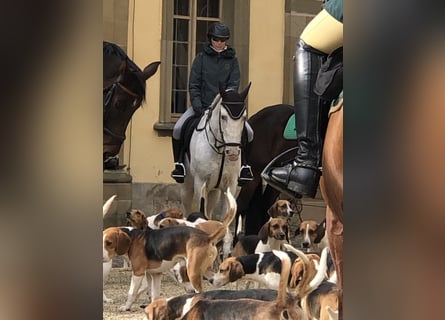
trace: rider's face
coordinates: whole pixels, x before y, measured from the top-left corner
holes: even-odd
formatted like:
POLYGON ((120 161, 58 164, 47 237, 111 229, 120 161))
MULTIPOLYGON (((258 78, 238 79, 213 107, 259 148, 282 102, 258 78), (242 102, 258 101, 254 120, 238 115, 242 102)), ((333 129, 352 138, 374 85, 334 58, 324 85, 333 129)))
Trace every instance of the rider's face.
POLYGON ((217 50, 223 50, 226 45, 226 40, 222 39, 218 39, 212 38, 211 43, 212 41, 212 46, 217 50))

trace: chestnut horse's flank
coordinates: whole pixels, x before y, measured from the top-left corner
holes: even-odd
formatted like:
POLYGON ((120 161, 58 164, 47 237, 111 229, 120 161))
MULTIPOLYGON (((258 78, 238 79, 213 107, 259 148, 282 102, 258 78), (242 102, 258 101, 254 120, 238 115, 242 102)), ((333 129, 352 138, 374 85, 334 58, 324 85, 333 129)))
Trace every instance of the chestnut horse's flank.
POLYGON ((328 237, 330 249, 335 265, 337 271, 339 296, 339 319, 342 320, 343 259, 343 98, 337 104, 338 109, 330 115, 324 144, 322 161, 323 165, 323 172, 320 184, 323 197, 327 206, 326 213, 326 230, 328 237))
POLYGON ((132 61, 120 47, 115 44, 104 41, 103 44, 103 157, 105 169, 117 169, 118 165, 117 155, 125 138, 125 132, 131 118, 134 113, 141 105, 145 98, 146 80, 156 73, 160 63, 159 61, 151 63, 145 67, 143 71, 132 61))

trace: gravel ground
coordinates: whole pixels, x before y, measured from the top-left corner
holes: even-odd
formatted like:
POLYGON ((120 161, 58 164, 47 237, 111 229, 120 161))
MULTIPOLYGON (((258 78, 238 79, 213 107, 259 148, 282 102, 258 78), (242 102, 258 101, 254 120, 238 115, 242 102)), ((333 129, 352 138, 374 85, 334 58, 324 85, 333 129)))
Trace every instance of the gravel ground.
MULTIPOLYGON (((144 295, 142 294, 132 307, 131 311, 121 312, 118 310, 120 306, 124 305, 126 301, 131 279, 131 270, 122 268, 122 261, 118 258, 112 263, 117 267, 113 267, 104 286, 104 291, 107 297, 114 301, 110 303, 103 303, 103 320, 111 320, 126 319, 139 320, 146 319, 143 309, 140 305, 147 305, 149 302, 148 294, 144 295)), ((180 286, 168 275, 164 275, 161 282, 161 297, 172 297, 184 294, 186 294, 185 290, 180 286)), ((203 286, 205 291, 217 289, 213 287, 207 280, 203 279, 203 286)), ((235 283, 230 283, 218 289, 237 290, 235 283)), ((245 288, 249 282, 246 281, 239 281, 238 288, 245 288)), ((265 288, 264 286, 260 286, 260 288, 265 288)))
MULTIPOLYGON (((125 304, 127 297, 127 293, 130 285, 131 271, 120 268, 113 268, 110 273, 104 286, 104 290, 107 297, 113 299, 113 303, 103 303, 103 320, 109 320, 126 319, 139 320, 146 319, 144 312, 140 305, 147 304, 148 296, 141 295, 137 301, 132 307, 131 311, 123 312, 118 311, 119 307, 125 304)), ((161 297, 170 297, 185 294, 185 290, 181 287, 168 275, 164 275, 161 284, 161 297)), ((214 289, 206 280, 203 280, 203 285, 206 291, 214 289)), ((228 284, 220 289, 235 289, 235 284, 228 284)))

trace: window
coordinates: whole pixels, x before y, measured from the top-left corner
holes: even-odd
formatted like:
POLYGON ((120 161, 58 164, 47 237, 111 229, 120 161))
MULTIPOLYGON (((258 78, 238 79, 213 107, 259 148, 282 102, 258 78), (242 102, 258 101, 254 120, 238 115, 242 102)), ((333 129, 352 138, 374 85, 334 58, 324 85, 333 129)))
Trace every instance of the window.
POLYGON ((188 97, 188 78, 192 62, 197 52, 201 51, 206 42, 206 35, 209 25, 215 21, 221 21, 221 9, 219 0, 174 0, 173 27, 173 43, 172 66, 171 112, 172 115, 178 117, 185 111, 189 102, 188 97))
POLYGON ((155 126, 156 129, 166 129, 172 125, 185 111, 190 103, 188 96, 188 79, 192 63, 196 53, 200 52, 207 41, 206 33, 210 24, 216 21, 222 21, 222 4, 223 0, 176 0, 172 1, 164 1, 164 14, 162 36, 163 40, 162 53, 164 68, 164 72, 161 76, 162 89, 161 98, 160 123, 155 126))

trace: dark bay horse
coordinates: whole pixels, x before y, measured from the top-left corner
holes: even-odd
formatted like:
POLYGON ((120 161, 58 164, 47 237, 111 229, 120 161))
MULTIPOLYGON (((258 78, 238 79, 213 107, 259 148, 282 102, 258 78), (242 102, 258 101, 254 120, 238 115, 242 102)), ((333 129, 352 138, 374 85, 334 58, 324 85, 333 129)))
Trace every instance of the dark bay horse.
POLYGON ((118 169, 119 163, 117 156, 120 150, 122 144, 126 138, 125 131, 132 116, 145 99, 146 80, 155 74, 160 63, 159 61, 151 63, 145 67, 143 71, 134 63, 120 47, 113 43, 103 41, 103 153, 104 169, 118 169))
MULTIPOLYGON (((330 115, 324 142, 322 163, 323 171, 320 183, 323 198, 326 204, 326 233, 328 237, 330 249, 337 272, 339 295, 339 319, 342 320, 342 296, 343 274, 343 101, 341 97, 336 105, 337 109, 330 115)), ((290 153, 274 158, 278 154, 296 146, 296 141, 285 141, 282 135, 287 121, 293 110, 291 106, 278 105, 266 108, 260 111, 249 120, 255 132, 255 139, 259 139, 258 144, 252 144, 251 157, 248 157, 253 169, 264 165, 266 172, 272 167, 280 166, 282 162, 288 162, 296 153, 290 153), (269 159, 270 163, 262 164, 257 159, 269 159), (275 117, 274 113, 282 117, 281 121, 275 117)), ((251 181, 251 189, 242 190, 238 198, 240 211, 243 205, 253 209, 255 204, 260 207, 265 201, 269 202, 278 195, 280 191, 275 191, 269 185, 265 188, 271 188, 267 193, 260 188, 261 181, 255 184, 251 181)), ((267 220, 269 216, 261 211, 253 211, 246 211, 246 229, 248 224, 253 225, 248 221, 263 219, 267 220)))
MULTIPOLYGON (((276 104, 278 105, 267 106, 248 119, 248 121, 254 131, 254 139, 248 146, 248 163, 251 165, 254 179, 243 186, 237 198, 238 209, 236 223, 237 225, 239 216, 245 217, 245 234, 257 234, 263 224, 268 221, 269 217, 267 211, 276 200, 281 193, 268 185, 264 187, 262 182, 261 173, 266 166, 270 161, 283 152, 297 145, 296 140, 288 140, 283 138, 283 132, 288 120, 294 113, 294 107, 286 104, 276 104)), ((288 154, 290 160, 295 156, 295 152, 288 154)))

